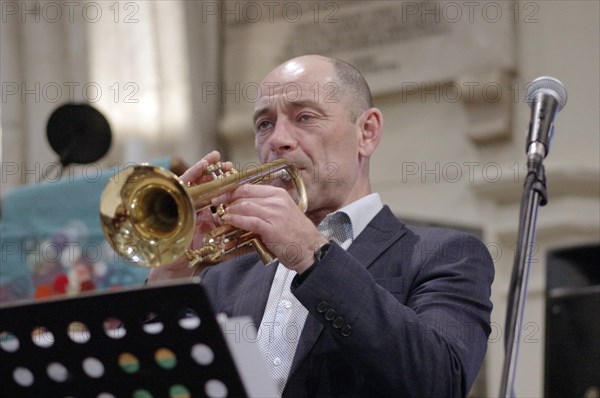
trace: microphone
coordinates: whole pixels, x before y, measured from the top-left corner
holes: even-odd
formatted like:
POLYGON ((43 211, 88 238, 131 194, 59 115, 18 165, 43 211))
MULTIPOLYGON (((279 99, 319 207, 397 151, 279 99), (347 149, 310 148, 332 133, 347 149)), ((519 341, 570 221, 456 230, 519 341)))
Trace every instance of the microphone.
POLYGON ((547 156, 554 133, 554 119, 557 113, 566 105, 567 99, 567 91, 560 81, 552 77, 546 76, 542 76, 531 82, 526 93, 525 101, 530 104, 531 110, 531 115, 526 150, 528 160, 538 164, 547 156))
POLYGON ((97 109, 86 103, 67 103, 57 108, 51 115, 47 124, 47 138, 51 147, 59 156, 63 167, 72 163, 81 164, 88 164, 96 161, 106 154, 110 148, 112 139, 111 129, 107 120, 97 109))

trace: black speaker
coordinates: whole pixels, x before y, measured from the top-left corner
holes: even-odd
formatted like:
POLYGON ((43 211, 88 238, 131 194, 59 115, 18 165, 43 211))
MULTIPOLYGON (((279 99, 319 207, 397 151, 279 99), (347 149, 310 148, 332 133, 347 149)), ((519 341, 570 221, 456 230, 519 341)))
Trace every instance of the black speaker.
POLYGON ((552 251, 548 254, 546 317, 545 366, 545 397, 600 397, 600 245, 589 245, 552 251))

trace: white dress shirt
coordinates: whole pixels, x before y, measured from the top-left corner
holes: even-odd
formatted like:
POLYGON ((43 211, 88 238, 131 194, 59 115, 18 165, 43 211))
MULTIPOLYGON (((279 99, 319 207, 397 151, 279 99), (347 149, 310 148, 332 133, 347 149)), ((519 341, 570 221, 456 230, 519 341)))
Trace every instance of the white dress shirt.
MULTIPOLYGON (((290 370, 297 346, 308 312, 290 291, 291 282, 297 273, 287 268, 282 264, 278 262, 276 274, 272 283, 264 315, 258 330, 257 342, 280 394, 283 392, 290 370)), ((383 207, 379 194, 373 193, 362 198, 328 215, 321 223, 319 228, 324 235, 333 240, 346 250, 367 225, 383 207), (329 236, 322 228, 334 216, 336 228, 341 228, 343 237, 339 243, 333 236, 329 236)))

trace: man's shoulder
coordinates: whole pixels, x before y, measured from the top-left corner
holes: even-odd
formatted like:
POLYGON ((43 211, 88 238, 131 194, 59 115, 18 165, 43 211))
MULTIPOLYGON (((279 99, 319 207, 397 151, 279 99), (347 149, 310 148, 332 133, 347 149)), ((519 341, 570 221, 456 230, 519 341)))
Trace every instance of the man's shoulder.
POLYGON ((486 258, 491 257, 486 245, 479 236, 476 230, 463 228, 454 228, 445 226, 429 225, 422 225, 407 221, 395 215, 388 206, 384 207, 372 222, 376 228, 383 225, 391 229, 402 229, 402 235, 397 244, 404 250, 416 253, 422 252, 427 253, 435 252, 437 250, 467 253, 478 256, 482 256, 486 258))
POLYGON ((375 226, 387 225, 396 229, 405 229, 407 235, 415 237, 420 240, 447 240, 462 239, 480 241, 477 235, 477 231, 471 229, 455 227, 455 228, 444 226, 420 224, 404 220, 402 217, 395 215, 388 205, 385 205, 371 222, 375 226))
POLYGON ((416 225, 405 225, 406 229, 412 233, 419 236, 423 240, 455 241, 458 240, 468 242, 472 241, 481 243, 481 239, 477 231, 473 230, 440 226, 416 225))
POLYGON ((410 252, 412 259, 415 263, 430 263, 432 264, 440 262, 444 264, 461 263, 466 261, 478 263, 481 268, 489 269, 493 275, 493 259, 487 245, 472 231, 468 231, 444 227, 432 226, 409 225, 405 224, 406 232, 404 238, 405 242, 402 246, 405 250, 410 252))
POLYGON ((422 239, 444 239, 448 237, 461 237, 478 239, 476 235, 476 231, 442 226, 419 224, 405 220, 401 217, 396 215, 389 207, 388 205, 384 205, 380 212, 372 219, 370 224, 375 227, 387 226, 388 228, 401 229, 405 229, 408 234, 419 237, 422 239))
POLYGON ((476 231, 466 230, 444 226, 424 225, 405 223, 400 220, 406 230, 412 234, 421 237, 421 239, 438 239, 442 240, 460 238, 471 239, 478 239, 476 235, 476 231))

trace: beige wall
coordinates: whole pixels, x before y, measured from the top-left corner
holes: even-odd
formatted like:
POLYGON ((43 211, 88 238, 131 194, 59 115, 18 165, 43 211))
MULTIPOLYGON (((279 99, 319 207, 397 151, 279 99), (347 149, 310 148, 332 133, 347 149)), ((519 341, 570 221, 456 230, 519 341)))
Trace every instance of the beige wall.
MULTIPOLYGON (((383 65, 397 63, 391 71, 366 74, 375 87, 376 103, 385 114, 385 137, 372 163, 373 186, 400 217, 412 220, 479 230, 492 252, 497 272, 493 290, 493 327, 486 364, 486 396, 498 394, 503 356, 502 341, 506 298, 518 221, 518 203, 523 180, 524 144, 530 109, 523 101, 525 84, 540 75, 551 75, 563 81, 569 93, 568 105, 557 117, 556 136, 546 163, 550 202, 539 211, 536 262, 532 267, 525 322, 528 342, 522 345, 517 378, 517 396, 543 396, 545 257, 546 250, 589 242, 597 242, 600 235, 600 158, 599 3, 595 1, 562 1, 480 2, 447 2, 458 6, 465 13, 458 19, 449 7, 425 18, 439 17, 446 31, 410 41, 402 36, 380 48, 350 48, 331 55, 358 61, 367 69, 374 58, 383 65), (444 96, 448 85, 476 83, 494 83, 504 88, 501 100, 493 103, 461 97, 457 102, 444 96), (504 14, 492 23, 493 13, 482 18, 481 10, 490 2, 489 13, 500 7, 504 14), (424 91, 407 93, 403 82, 424 83, 424 91), (468 21, 468 8, 475 5, 475 24, 468 21)), ((310 43, 300 43, 301 22, 293 21, 294 15, 281 13, 287 2, 277 3, 272 21, 263 3, 255 2, 264 12, 258 20, 242 2, 231 2, 231 13, 223 13, 222 2, 185 2, 185 34, 191 90, 191 120, 182 142, 164 147, 158 141, 136 156, 151 157, 182 154, 189 163, 215 146, 227 153, 229 159, 242 163, 255 161, 249 113, 253 102, 205 90, 222 85, 255 83, 286 54, 293 54, 294 49, 310 48, 310 43), (220 37, 215 26, 222 28, 220 37)), ((88 82, 90 49, 86 44, 87 21, 31 24, 9 16, 1 25, 2 82, 88 82)), ((45 140, 45 121, 55 102, 13 99, 0 102, 2 129, 3 196, 6 188, 33 181, 5 175, 8 162, 26 166, 55 159, 45 140)), ((353 33, 352 23, 361 24, 376 7, 375 3, 303 2, 306 17, 318 19, 315 28, 331 28, 328 39, 341 41, 353 33), (347 9, 362 11, 359 19, 343 19, 347 9)), ((105 162, 129 162, 127 149, 113 151, 105 162)), ((419 10, 423 3, 406 2, 404 12, 419 10)), ((130 62, 127 57, 114 62, 130 62)), ((149 3, 135 2, 142 8, 149 3)))

